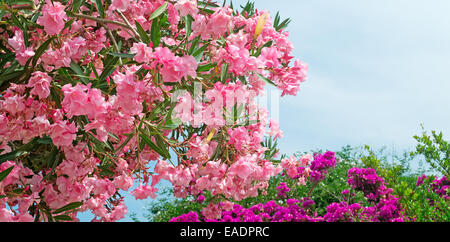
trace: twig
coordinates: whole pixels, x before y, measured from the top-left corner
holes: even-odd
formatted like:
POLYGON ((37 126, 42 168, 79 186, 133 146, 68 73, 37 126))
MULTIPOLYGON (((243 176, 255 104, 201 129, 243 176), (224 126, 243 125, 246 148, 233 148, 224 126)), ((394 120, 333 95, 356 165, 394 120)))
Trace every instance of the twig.
MULTIPOLYGON (((106 30, 111 39, 111 40, 113 43, 113 45, 116 51, 117 52, 119 53, 120 51, 118 47, 118 45, 111 31, 105 24, 101 23, 100 23, 106 30)), ((120 57, 119 60, 120 65, 123 65, 122 60, 120 57)))
POLYGON ((134 30, 133 29, 133 28, 128 25, 121 22, 120 22, 113 20, 99 18, 87 15, 81 14, 76 14, 72 13, 73 16, 78 18, 82 18, 92 20, 100 23, 107 24, 113 24, 126 28, 134 30))
POLYGON ((116 11, 125 22, 128 28, 133 32, 135 36, 140 38, 140 36, 137 32, 132 26, 126 17, 123 13, 117 10, 116 11))

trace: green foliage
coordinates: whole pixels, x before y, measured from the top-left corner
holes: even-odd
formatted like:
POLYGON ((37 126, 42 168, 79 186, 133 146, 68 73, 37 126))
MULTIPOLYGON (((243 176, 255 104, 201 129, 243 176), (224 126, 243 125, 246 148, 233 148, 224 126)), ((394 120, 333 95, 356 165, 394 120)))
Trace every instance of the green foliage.
MULTIPOLYGON (((426 179, 422 185, 417 186, 415 182, 408 182, 402 183, 402 186, 397 187, 397 190, 401 192, 400 201, 405 212, 410 218, 417 222, 446 222, 450 221, 450 207, 449 200, 441 197, 433 191, 431 185, 432 181, 436 179, 433 175, 426 179)), ((450 194, 448 189, 446 195, 450 194)))
POLYGON ((448 177, 450 174, 450 143, 444 140, 442 132, 437 133, 436 131, 432 131, 430 137, 424 129, 421 136, 416 135, 414 138, 418 143, 416 147, 416 151, 411 153, 412 156, 422 155, 425 159, 426 163, 431 166, 431 171, 436 171, 448 177))
POLYGON ((365 145, 363 152, 361 155, 360 160, 364 168, 373 168, 379 176, 383 177, 386 183, 394 189, 394 193, 396 193, 396 189, 395 189, 402 179, 407 173, 410 169, 409 166, 409 162, 413 159, 406 154, 408 153, 404 153, 402 157, 393 154, 392 160, 389 161, 388 157, 385 153, 385 148, 381 149, 377 152, 373 151, 369 146, 365 145))

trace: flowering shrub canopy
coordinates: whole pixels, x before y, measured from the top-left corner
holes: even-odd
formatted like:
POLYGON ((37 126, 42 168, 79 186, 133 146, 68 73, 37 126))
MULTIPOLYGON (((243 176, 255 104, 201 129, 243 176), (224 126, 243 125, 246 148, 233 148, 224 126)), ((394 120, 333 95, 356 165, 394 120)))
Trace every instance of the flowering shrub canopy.
MULTIPOLYGON (((398 197, 392 194, 392 189, 387 189, 384 179, 378 176, 373 168, 359 168, 355 167, 348 170, 348 183, 352 188, 352 192, 363 192, 369 202, 366 206, 362 203, 350 203, 346 201, 336 202, 329 204, 326 208, 326 213, 321 216, 314 212, 310 207, 316 203, 309 196, 298 199, 289 197, 287 193, 291 190, 283 181, 277 188, 278 194, 277 199, 282 198, 286 200, 283 204, 272 200, 263 204, 261 203, 253 205, 249 208, 245 208, 238 204, 234 204, 230 202, 223 202, 216 204, 211 203, 201 211, 202 217, 193 211, 173 218, 169 222, 199 222, 203 221, 212 222, 358 222, 362 221, 373 222, 398 222, 411 221, 408 217, 404 215, 404 211, 400 205, 398 197)), ((329 164, 331 160, 335 162, 328 168, 333 168, 336 160, 333 152, 327 152, 323 155, 316 155, 314 160, 307 169, 314 171, 317 163, 324 164, 329 164)), ((345 190, 341 192, 344 197, 354 196, 354 193, 350 194, 350 190, 345 190)), ((319 182, 316 178, 312 178, 314 173, 310 173, 314 185, 319 182)), ((436 182, 436 184, 441 184, 444 178, 436 182)), ((299 179, 295 178, 287 176, 291 179, 299 179)))
MULTIPOLYGON (((257 106, 256 98, 264 93, 266 83, 276 86, 284 95, 296 95, 301 82, 305 81, 307 66, 299 60, 293 60, 293 47, 283 29, 289 21, 280 21, 278 14, 273 20, 267 12, 255 10, 252 4, 247 4, 241 12, 209 1, 185 0, 174 1, 152 0, 29 0, 25 1, 2 1, 0 8, 0 221, 44 221, 77 220, 77 213, 89 210, 95 215, 94 221, 115 221, 123 218, 127 211, 120 191, 129 191, 138 199, 155 198, 158 190, 155 186, 163 179, 170 181, 177 197, 209 191, 214 195, 236 200, 258 195, 259 190, 266 188, 269 179, 284 169, 273 161, 277 153, 272 145, 265 145, 283 136, 278 123, 268 119, 268 111, 257 106), (140 184, 131 192, 134 183, 140 184)), ((311 165, 312 177, 320 180, 326 168, 334 162, 311 165)))

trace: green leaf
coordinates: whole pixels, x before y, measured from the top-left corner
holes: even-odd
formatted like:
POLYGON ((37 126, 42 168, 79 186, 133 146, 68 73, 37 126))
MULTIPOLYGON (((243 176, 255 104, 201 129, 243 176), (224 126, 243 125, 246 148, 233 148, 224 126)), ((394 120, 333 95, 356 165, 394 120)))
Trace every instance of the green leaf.
POLYGON ((289 18, 287 19, 286 19, 281 23, 279 25, 275 26, 274 27, 276 31, 280 31, 282 29, 286 28, 291 21, 291 19, 289 18))
POLYGON ((198 36, 192 40, 191 46, 188 53, 191 55, 194 51, 197 45, 200 40, 200 36, 198 36))
POLYGON ((10 14, 12 20, 14 24, 15 25, 21 29, 22 30, 24 30, 24 27, 17 17, 12 11, 10 14))
POLYGON ((271 40, 267 42, 259 48, 258 48, 257 52, 252 56, 259 57, 263 48, 270 47, 273 43, 273 41, 271 40))
POLYGON ((48 210, 44 210, 44 212, 48 220, 48 222, 54 222, 54 219, 50 212, 48 210))
POLYGON ((106 18, 105 17, 104 7, 101 0, 95 0, 95 4, 99 13, 102 18, 106 18))
POLYGON ((51 38, 44 42, 36 51, 34 56, 33 57, 32 65, 35 66, 36 66, 38 60, 41 56, 47 49, 48 47, 52 42, 55 37, 51 37, 51 38))
POLYGON ((174 105, 170 110, 166 116, 166 120, 164 126, 161 128, 167 130, 172 130, 178 128, 182 123, 182 121, 178 118, 172 119, 172 113, 175 107, 174 105))
POLYGON ((3 83, 3 82, 16 78, 22 76, 23 72, 24 73, 23 69, 22 71, 14 71, 14 72, 3 75, 0 76, 0 87, 3 83))
POLYGON ((259 78, 267 82, 272 85, 277 86, 273 81, 265 77, 258 73, 255 73, 259 78))
POLYGON ((13 166, 9 167, 9 168, 5 170, 0 173, 0 182, 4 180, 14 168, 14 166, 13 166))
POLYGON ((67 70, 64 68, 59 68, 58 70, 58 74, 65 78, 68 81, 72 83, 73 83, 74 80, 72 78, 69 74, 67 70))
POLYGON ((151 40, 153 44, 154 49, 155 48, 159 46, 161 38, 161 31, 159 21, 158 19, 154 19, 152 22, 151 31, 151 40))
POLYGON ((227 63, 226 63, 222 65, 221 78, 220 77, 221 82, 225 83, 223 82, 225 82, 228 75, 229 64, 227 63))
POLYGON ((80 7, 84 2, 84 0, 76 0, 73 2, 73 6, 72 11, 78 12, 80 7))
POLYGON ((83 205, 83 202, 75 202, 71 203, 60 208, 55 210, 53 213, 53 214, 57 214, 65 211, 72 210, 79 207, 83 205))
POLYGON ((40 144, 53 144, 52 139, 48 136, 47 136, 37 139, 37 143, 40 144))
POLYGON ((86 75, 85 74, 82 70, 80 66, 76 63, 75 62, 71 62, 70 67, 76 74, 78 74, 81 80, 84 84, 88 84, 89 82, 87 78, 85 78, 86 75))
POLYGON ((117 152, 122 150, 134 136, 134 133, 130 134, 129 134, 127 138, 114 152, 114 153, 118 153, 117 152))
POLYGON ((104 69, 101 74, 99 78, 99 81, 102 82, 107 79, 105 78, 110 75, 115 69, 116 68, 115 66, 120 58, 115 56, 111 58, 107 58, 104 63, 105 68, 104 69))
POLYGON ((122 58, 135 58, 133 57, 137 54, 131 54, 121 53, 113 52, 109 52, 108 55, 114 56, 122 58))
MULTIPOLYGON (((52 150, 48 156, 45 160, 46 167, 49 168, 56 167, 57 160, 57 156, 59 151, 56 147, 57 146, 53 146, 52 150)), ((51 170, 50 174, 54 173, 51 170)))
POLYGON ((13 52, 7 52, 9 53, 1 54, 0 57, 1 60, 0 65, 0 69, 3 69, 4 65, 8 62, 10 62, 14 60, 15 58, 15 53, 13 52))
POLYGON ((150 39, 147 33, 139 23, 138 21, 135 21, 135 26, 136 24, 137 31, 141 39, 145 44, 149 44, 150 43, 150 39))
POLYGON ((166 2, 162 5, 152 13, 149 19, 150 20, 152 20, 158 17, 163 13, 165 12, 168 7, 168 3, 166 2))
POLYGON ((207 7, 211 7, 216 8, 220 7, 219 5, 213 2, 209 1, 206 2, 200 1, 198 2, 198 6, 207 7))
POLYGON ((57 221, 72 221, 72 218, 70 216, 66 215, 60 215, 52 217, 57 221))
POLYGON ((218 65, 216 64, 218 63, 210 63, 206 64, 198 66, 197 71, 198 72, 204 72, 208 71, 218 65))
POLYGON ((0 155, 0 164, 4 162, 9 160, 13 160, 18 157, 24 154, 25 153, 27 153, 27 151, 18 149, 18 150, 13 151, 2 155, 0 155))
POLYGON ((195 50, 192 55, 197 61, 200 61, 203 55, 204 50, 209 46, 205 44, 206 45, 204 45, 201 47, 195 50))
POLYGON ((191 15, 187 15, 186 17, 185 15, 185 21, 186 37, 186 41, 187 39, 186 43, 188 43, 189 38, 192 32, 191 26, 194 19, 193 18, 191 15))
POLYGON ((151 139, 144 134, 140 136, 143 142, 149 146, 149 148, 150 148, 159 154, 164 158, 166 159, 170 157, 170 155, 164 150, 159 147, 151 141, 151 139))

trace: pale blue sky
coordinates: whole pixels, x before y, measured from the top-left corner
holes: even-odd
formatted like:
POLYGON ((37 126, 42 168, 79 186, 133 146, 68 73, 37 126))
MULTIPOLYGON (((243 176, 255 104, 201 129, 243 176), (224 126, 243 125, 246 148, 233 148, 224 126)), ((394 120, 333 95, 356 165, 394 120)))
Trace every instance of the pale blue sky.
MULTIPOLYGON (((294 45, 294 55, 310 65, 309 73, 307 82, 303 83, 300 93, 295 97, 282 97, 280 107, 280 124, 286 136, 280 140, 280 146, 283 153, 292 153, 299 150, 303 151, 316 148, 337 149, 346 144, 357 145, 367 144, 379 147, 384 145, 395 146, 398 150, 413 148, 415 144, 412 136, 420 132, 420 123, 424 124, 427 130, 434 129, 441 130, 446 134, 450 134, 450 81, 450 17, 448 13, 450 2, 445 0, 418 1, 414 0, 379 0, 375 1, 363 0, 256 0, 256 7, 268 10, 274 15, 278 10, 283 17, 289 17, 293 20, 288 28, 290 39, 294 45)), ((232 1, 243 3, 247 1, 232 1)))
MULTIPOLYGON (((347 144, 358 146, 368 144, 376 148, 386 145, 390 147, 395 146, 397 150, 412 149, 415 145, 413 135, 420 133, 420 123, 424 124, 427 130, 435 129, 443 131, 446 138, 450 133, 450 13, 450 1, 444 0, 420 1, 416 0, 255 0, 257 9, 270 11, 273 18, 278 10, 282 17, 289 17, 293 20, 288 28, 294 47, 294 56, 309 64, 308 80, 303 84, 297 97, 281 97, 280 123, 285 135, 280 141, 281 152, 286 154, 318 148, 336 150, 347 144)), ((151 200, 135 201, 127 195, 126 202, 130 211, 143 215, 142 207, 151 200)), ((247 2, 234 0, 234 6, 247 2)))

